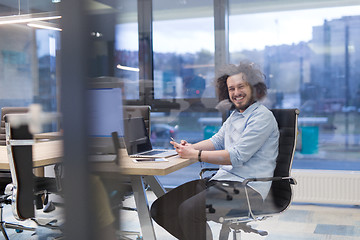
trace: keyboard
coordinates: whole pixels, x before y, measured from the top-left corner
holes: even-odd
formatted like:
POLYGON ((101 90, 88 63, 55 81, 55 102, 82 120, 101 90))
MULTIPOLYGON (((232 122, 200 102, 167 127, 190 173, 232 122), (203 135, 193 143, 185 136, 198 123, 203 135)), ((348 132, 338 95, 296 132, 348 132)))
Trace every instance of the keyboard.
POLYGON ((144 153, 140 153, 136 155, 150 155, 148 156, 159 154, 165 152, 164 150, 154 150, 144 153))

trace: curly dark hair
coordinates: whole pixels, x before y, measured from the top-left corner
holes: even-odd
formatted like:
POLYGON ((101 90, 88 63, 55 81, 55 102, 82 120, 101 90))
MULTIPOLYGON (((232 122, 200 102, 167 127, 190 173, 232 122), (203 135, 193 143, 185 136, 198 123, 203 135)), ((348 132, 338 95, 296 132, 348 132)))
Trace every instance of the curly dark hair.
POLYGON ((216 79, 216 83, 219 100, 220 101, 227 99, 229 99, 229 95, 228 91, 227 82, 228 77, 241 73, 243 73, 245 76, 244 80, 251 86, 254 99, 259 100, 266 96, 267 92, 267 88, 264 82, 266 76, 262 72, 258 66, 253 63, 247 61, 243 61, 238 65, 230 64, 223 68, 219 73, 216 79))

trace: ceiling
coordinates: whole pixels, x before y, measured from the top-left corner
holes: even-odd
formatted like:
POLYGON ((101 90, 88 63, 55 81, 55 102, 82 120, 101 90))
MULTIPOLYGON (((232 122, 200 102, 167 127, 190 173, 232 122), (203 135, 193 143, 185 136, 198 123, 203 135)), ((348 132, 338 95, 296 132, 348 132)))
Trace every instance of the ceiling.
MULTIPOLYGON (((295 10, 310 8, 316 8, 342 6, 356 5, 360 5, 360 0, 272 0, 229 0, 231 7, 231 14, 240 14, 264 12, 276 11, 295 10)), ((157 20, 161 20, 178 18, 197 17, 208 17, 213 16, 213 0, 153 0, 153 9, 157 20)), ((0 16, 11 15, 18 15, 20 6, 20 14, 57 11, 60 3, 55 3, 61 0, 0 0, 0 16)), ((92 13, 102 14, 103 13, 115 12, 126 16, 137 15, 137 0, 83 0, 86 4, 86 9, 92 13)))
MULTIPOLYGON (((285 11, 312 8, 319 8, 354 5, 360 5, 360 0, 250 0, 229 0, 230 8, 230 13, 235 15, 264 12, 285 11)), ((155 21, 178 19, 208 17, 212 17, 214 12, 213 7, 214 0, 152 0, 153 16, 155 21)), ((137 22, 137 0, 81 0, 85 3, 86 9, 89 13, 95 16, 95 23, 98 19, 106 19, 103 21, 97 21, 101 23, 108 22, 114 19, 118 22, 137 22)), ((55 3, 61 0, 0 0, 0 16, 19 15, 19 6, 21 14, 45 12, 53 12, 59 10, 61 2, 55 3)))
POLYGON ((21 14, 35 13, 44 12, 52 12, 57 10, 57 4, 54 3, 53 4, 51 0, 45 0, 47 1, 41 0, 0 0, 0 16, 13 15, 15 15, 19 14, 19 8, 21 14))

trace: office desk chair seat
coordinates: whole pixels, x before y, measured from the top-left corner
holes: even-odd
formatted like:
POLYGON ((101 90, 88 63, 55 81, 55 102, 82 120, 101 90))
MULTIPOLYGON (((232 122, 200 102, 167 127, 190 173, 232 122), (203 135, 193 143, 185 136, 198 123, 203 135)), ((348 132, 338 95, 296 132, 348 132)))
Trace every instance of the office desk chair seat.
MULTIPOLYGON (((291 186, 296 184, 296 181, 290 175, 291 168, 296 146, 297 134, 297 120, 299 113, 299 109, 273 109, 272 111, 278 124, 280 134, 279 141, 279 151, 273 177, 265 178, 256 178, 246 179, 242 182, 234 182, 232 183, 226 182, 229 187, 221 189, 222 191, 226 192, 229 200, 231 200, 231 195, 236 193, 236 188, 243 186, 248 187, 248 183, 255 181, 261 182, 272 181, 272 184, 268 195, 261 207, 257 209, 252 209, 250 199, 247 197, 248 206, 246 211, 243 209, 232 209, 224 216, 222 216, 216 221, 222 224, 219 239, 222 240, 228 239, 228 236, 231 230, 233 230, 233 238, 236 239, 240 236, 240 231, 256 233, 262 236, 269 234, 265 231, 254 229, 248 224, 253 221, 264 220, 272 215, 280 213, 284 211, 290 206, 292 198, 292 188, 291 186), (229 191, 230 187, 233 191, 229 191)), ((213 168, 208 169, 204 168, 200 173, 200 177, 202 178, 204 172, 218 170, 213 168)), ((209 208, 209 212, 216 211, 212 206, 206 206, 209 208)))

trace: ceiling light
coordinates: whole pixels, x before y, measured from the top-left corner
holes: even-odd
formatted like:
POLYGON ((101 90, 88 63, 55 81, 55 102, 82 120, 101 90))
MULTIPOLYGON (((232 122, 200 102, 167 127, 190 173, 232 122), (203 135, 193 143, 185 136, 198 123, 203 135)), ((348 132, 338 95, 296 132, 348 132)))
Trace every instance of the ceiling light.
POLYGON ((129 67, 120 65, 119 63, 117 66, 117 68, 123 70, 132 71, 139 72, 139 68, 129 67))
POLYGON ((30 22, 37 21, 50 20, 55 19, 59 19, 62 17, 53 12, 48 12, 44 13, 40 13, 16 15, 0 17, 0 25, 7 24, 25 23, 30 22))
POLYGON ((97 38, 99 38, 103 36, 103 34, 99 32, 91 32, 91 36, 97 38))
POLYGON ((53 30, 58 31, 62 31, 62 29, 57 26, 59 25, 52 23, 40 21, 34 21, 36 22, 31 22, 27 24, 27 26, 37 28, 53 30))

